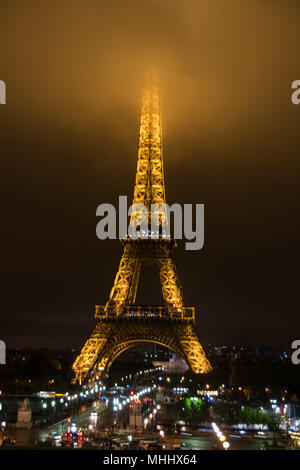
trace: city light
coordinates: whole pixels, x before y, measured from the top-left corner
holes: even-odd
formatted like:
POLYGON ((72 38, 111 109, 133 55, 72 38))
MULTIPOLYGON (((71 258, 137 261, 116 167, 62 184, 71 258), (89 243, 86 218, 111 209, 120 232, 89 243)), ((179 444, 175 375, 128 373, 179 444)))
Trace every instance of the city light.
POLYGON ((212 427, 217 437, 221 444, 222 443, 223 443, 223 447, 226 451, 228 449, 230 445, 228 441, 227 442, 225 437, 215 422, 213 422, 212 425, 212 427))

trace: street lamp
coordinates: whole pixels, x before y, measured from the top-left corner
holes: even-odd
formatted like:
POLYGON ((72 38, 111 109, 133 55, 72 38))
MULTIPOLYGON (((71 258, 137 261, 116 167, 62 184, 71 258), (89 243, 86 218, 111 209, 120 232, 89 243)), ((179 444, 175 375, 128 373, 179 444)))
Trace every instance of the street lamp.
POLYGON ((275 440, 275 410, 277 406, 277 400, 273 400, 271 399, 270 401, 272 409, 272 413, 273 429, 273 440, 275 440))

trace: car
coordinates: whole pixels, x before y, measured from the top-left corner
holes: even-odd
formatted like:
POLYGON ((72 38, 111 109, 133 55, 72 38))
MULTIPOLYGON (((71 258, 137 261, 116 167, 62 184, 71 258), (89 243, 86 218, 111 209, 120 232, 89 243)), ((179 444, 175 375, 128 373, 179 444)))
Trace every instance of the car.
POLYGON ((119 445, 121 450, 128 450, 130 442, 129 444, 129 441, 124 441, 126 442, 120 442, 119 445))
POLYGON ((2 440, 2 446, 14 446, 16 445, 16 441, 15 440, 8 437, 4 437, 2 440))
POLYGON ((172 450, 181 450, 182 448, 181 444, 173 444, 172 446, 172 450))
POLYGON ((154 443, 155 442, 157 441, 151 441, 141 440, 140 443, 140 448, 143 450, 148 450, 150 444, 154 443))
MULTIPOLYGON (((57 446, 60 443, 61 439, 61 435, 56 432, 52 432, 54 433, 46 434, 45 439, 44 441, 40 441, 40 443, 43 442, 51 442, 53 446, 57 446)), ((49 446, 51 445, 49 444, 48 444, 49 446)), ((47 444, 46 445, 47 447, 47 444)))
POLYGON ((165 448, 165 444, 158 442, 151 442, 153 443, 149 443, 148 446, 147 450, 164 450, 165 448))
POLYGON ((77 443, 75 442, 71 439, 63 439, 61 442, 61 446, 63 447, 67 447, 72 448, 77 447, 77 443))

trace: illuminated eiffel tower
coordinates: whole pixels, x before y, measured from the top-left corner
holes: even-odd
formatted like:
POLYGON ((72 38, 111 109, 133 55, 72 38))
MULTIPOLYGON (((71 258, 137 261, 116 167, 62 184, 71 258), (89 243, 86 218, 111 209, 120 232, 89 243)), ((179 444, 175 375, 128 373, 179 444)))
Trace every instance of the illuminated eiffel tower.
MULTIPOLYGON (((116 278, 108 300, 105 306, 96 306, 95 316, 96 324, 90 336, 73 364, 74 382, 79 381, 101 379, 108 371, 114 360, 127 349, 143 342, 152 342, 165 346, 183 357, 195 373, 208 373, 212 368, 195 333, 195 307, 185 307, 183 303, 182 290, 172 255, 176 242, 172 237, 149 238, 139 238, 135 239, 128 237, 121 240, 124 248, 116 278), (134 305, 142 264, 149 264, 158 266, 164 302, 164 306, 152 306, 142 307, 134 305)), ((163 165, 162 138, 158 89, 153 83, 147 84, 143 92, 138 157, 133 205, 142 204, 147 208, 149 218, 154 215, 162 222, 164 215, 161 211, 156 214, 151 213, 151 204, 166 204, 163 165)), ((139 217, 138 210, 131 213, 130 225, 139 217)))

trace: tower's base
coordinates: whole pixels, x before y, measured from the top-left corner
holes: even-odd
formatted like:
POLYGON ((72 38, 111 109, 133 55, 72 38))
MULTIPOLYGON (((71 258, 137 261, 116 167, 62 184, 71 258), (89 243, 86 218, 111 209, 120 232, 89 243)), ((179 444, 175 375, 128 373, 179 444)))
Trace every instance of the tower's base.
POLYGON ((131 318, 119 316, 114 318, 108 317, 98 321, 91 335, 73 364, 73 369, 75 373, 74 382, 78 381, 82 383, 90 373, 91 380, 99 380, 106 375, 111 365, 118 356, 127 349, 143 342, 151 342, 159 344, 168 348, 184 358, 194 373, 206 373, 211 370, 211 366, 197 337, 194 326, 194 321, 188 320, 178 320, 167 318, 131 318))

